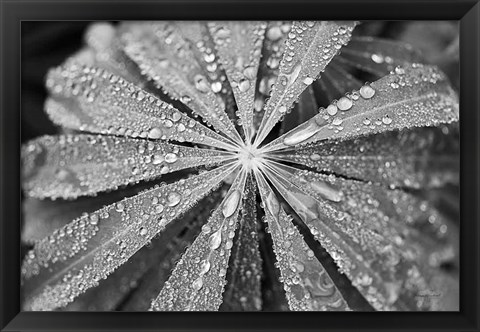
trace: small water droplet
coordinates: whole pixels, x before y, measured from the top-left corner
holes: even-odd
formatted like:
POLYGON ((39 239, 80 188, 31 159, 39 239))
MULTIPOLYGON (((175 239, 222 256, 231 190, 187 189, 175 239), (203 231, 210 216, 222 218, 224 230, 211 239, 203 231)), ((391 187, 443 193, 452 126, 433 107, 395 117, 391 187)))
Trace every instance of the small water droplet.
POLYGON ((141 227, 143 228, 140 228, 139 233, 141 236, 146 236, 148 232, 145 228, 141 227))
POLYGON ((392 119, 387 115, 382 118, 382 122, 386 125, 388 125, 392 123, 392 119))
POLYGON ((312 78, 307 76, 303 81, 303 83, 307 85, 311 85, 313 83, 314 79, 312 78))
POLYGON ((338 110, 337 106, 333 104, 330 104, 326 109, 327 113, 332 116, 336 114, 337 114, 338 110))

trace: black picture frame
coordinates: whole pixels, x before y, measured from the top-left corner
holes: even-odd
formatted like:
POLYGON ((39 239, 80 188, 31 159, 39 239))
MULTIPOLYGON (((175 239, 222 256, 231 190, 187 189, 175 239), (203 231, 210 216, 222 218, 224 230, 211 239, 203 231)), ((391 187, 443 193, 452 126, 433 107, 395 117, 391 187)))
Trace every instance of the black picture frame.
POLYGON ((146 0, 121 0, 117 1, 97 0, 0 0, 1 47, 0 64, 1 81, 0 99, 2 103, 0 117, 0 217, 0 327, 2 331, 179 331, 261 331, 380 330, 405 331, 409 330, 460 331, 479 331, 480 268, 479 197, 480 88, 479 84, 480 42, 480 5, 478 0, 356 0, 309 1, 305 0, 233 0, 229 1, 197 0, 158 1, 146 0), (20 73, 20 42, 21 22, 27 20, 121 20, 125 19, 159 19, 184 20, 223 19, 227 20, 248 19, 292 19, 401 20, 460 20, 460 42, 461 86, 460 93, 461 175, 461 221, 460 312, 396 313, 389 312, 299 313, 228 313, 76 312, 20 312, 20 196, 20 104, 21 100, 20 73))

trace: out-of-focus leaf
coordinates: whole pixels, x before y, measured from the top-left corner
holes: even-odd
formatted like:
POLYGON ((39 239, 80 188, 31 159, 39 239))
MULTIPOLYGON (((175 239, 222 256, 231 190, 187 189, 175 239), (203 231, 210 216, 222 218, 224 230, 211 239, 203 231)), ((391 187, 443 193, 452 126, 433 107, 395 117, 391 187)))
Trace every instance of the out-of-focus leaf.
POLYGON ((254 142, 260 144, 275 125, 293 105, 294 102, 302 92, 318 78, 320 74, 342 46, 348 43, 352 31, 355 26, 356 22, 352 21, 340 22, 320 21, 322 22, 294 22, 288 36, 284 55, 280 65, 278 78, 272 90, 271 95, 265 106, 265 114, 254 142))
POLYGON ((94 195, 99 192, 117 189, 120 186, 137 183, 143 180, 151 180, 171 172, 194 167, 214 164, 231 158, 231 154, 215 150, 194 148, 138 139, 76 134, 63 136, 44 136, 28 143, 22 150, 23 170, 23 188, 27 195, 38 198, 57 198, 70 199, 88 195, 94 195))
POLYGON ((131 198, 127 198, 93 213, 82 216, 36 244, 34 248, 28 253, 22 265, 22 277, 25 294, 24 310, 49 310, 64 306, 89 288, 97 286, 99 281, 105 278, 117 268, 124 263, 136 252, 145 245, 170 222, 182 214, 219 184, 232 171, 233 165, 226 165, 213 170, 172 184, 155 187, 131 198))

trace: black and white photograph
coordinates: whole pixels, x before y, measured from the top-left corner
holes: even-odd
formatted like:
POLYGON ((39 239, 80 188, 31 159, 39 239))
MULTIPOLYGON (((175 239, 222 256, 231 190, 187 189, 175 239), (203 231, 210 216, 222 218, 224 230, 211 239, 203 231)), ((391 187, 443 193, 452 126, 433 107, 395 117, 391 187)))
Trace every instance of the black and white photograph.
POLYGON ((21 29, 21 234, 21 311, 129 312, 166 311, 254 311, 275 312, 298 311, 445 311, 460 311, 460 80, 459 22, 446 20, 294 21, 128 21, 23 21, 21 29))

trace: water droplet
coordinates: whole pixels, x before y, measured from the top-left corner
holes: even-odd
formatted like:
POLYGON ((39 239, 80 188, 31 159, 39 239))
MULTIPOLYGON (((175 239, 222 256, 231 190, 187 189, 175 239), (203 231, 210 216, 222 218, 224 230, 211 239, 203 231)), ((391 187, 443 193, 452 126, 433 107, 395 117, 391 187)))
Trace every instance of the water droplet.
POLYGON ((272 40, 270 41, 275 41, 279 40, 282 36, 282 32, 280 28, 281 27, 276 26, 269 28, 266 34, 267 39, 272 40))
POLYGON ((153 164, 156 165, 161 164, 164 160, 164 159, 162 155, 154 155, 152 161, 153 164))
POLYGON ((237 209, 240 202, 241 196, 240 192, 237 190, 235 190, 226 198, 222 209, 222 212, 225 218, 227 218, 233 215, 237 209))
POLYGON ((332 104, 330 104, 326 109, 327 113, 332 116, 336 114, 337 114, 338 109, 336 105, 332 104))
POLYGON ((208 260, 203 260, 200 268, 200 272, 198 272, 202 275, 206 274, 210 269, 211 265, 210 261, 208 260))
POLYGON ((148 134, 148 138, 153 139, 158 139, 162 136, 162 132, 160 128, 155 127, 150 130, 148 134))
POLYGON ((318 154, 314 153, 310 155, 310 159, 313 161, 317 161, 320 160, 321 156, 318 154))
POLYGON ((201 277, 199 277, 194 281, 192 285, 193 289, 197 291, 201 289, 203 286, 203 277, 199 276, 201 277))
POLYGON ((247 92, 250 87, 250 81, 247 79, 243 79, 239 82, 238 87, 241 92, 247 92))
POLYGON ((155 208, 155 212, 158 213, 162 213, 164 209, 164 206, 161 204, 157 205, 155 208))
POLYGON ((313 190, 314 190, 324 198, 334 202, 339 202, 341 201, 343 197, 343 193, 327 184, 328 183, 317 181, 313 181, 310 185, 313 190))
POLYGON ((181 195, 175 192, 173 192, 168 195, 168 206, 172 207, 178 205, 178 204, 181 200, 181 195))
POLYGON ((338 126, 341 124, 342 124, 343 120, 340 118, 335 118, 332 122, 333 125, 338 126))
POLYGON ((309 121, 305 124, 300 126, 293 130, 284 137, 283 142, 286 145, 295 145, 304 141, 316 134, 320 128, 315 121, 309 121))
POLYGON ((387 115, 382 118, 382 122, 386 125, 388 125, 392 123, 392 119, 387 115))
POLYGON ((279 213, 280 209, 280 206, 278 201, 275 196, 272 192, 270 192, 266 200, 266 202, 267 208, 272 215, 275 216, 279 213))
POLYGON ((218 230, 210 236, 210 248, 213 250, 217 249, 220 245, 222 240, 221 231, 221 229, 218 230))
POLYGON ((117 212, 121 212, 123 211, 125 207, 123 203, 119 202, 116 205, 116 210, 117 212))
POLYGON ((341 97, 336 104, 337 107, 342 111, 346 111, 350 109, 353 105, 353 103, 351 99, 346 97, 341 97))
POLYGON ((278 112, 281 113, 285 113, 287 111, 287 107, 284 105, 282 105, 278 107, 278 112))
POLYGON ((148 232, 145 228, 141 227, 143 228, 140 228, 139 233, 141 236, 146 236, 148 232))
POLYGON ((165 161, 168 163, 173 163, 177 161, 178 159, 177 155, 174 153, 167 153, 165 156, 165 161))
POLYGON ((249 80, 254 80, 256 77, 256 69, 253 67, 246 67, 243 72, 244 76, 249 80))
POLYGON ((362 86, 359 91, 360 95, 365 99, 369 99, 373 97, 375 95, 375 91, 370 85, 366 84, 367 85, 362 86))
POLYGON ((214 93, 217 93, 221 91, 222 87, 222 86, 221 82, 217 82, 219 81, 215 82, 211 84, 211 88, 214 93))
POLYGON ((311 85, 313 83, 314 79, 312 78, 307 76, 303 81, 303 83, 307 85, 311 85))

